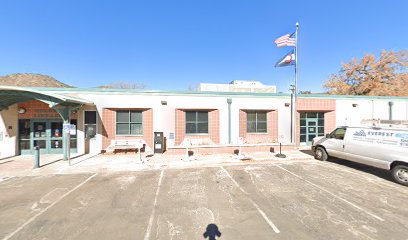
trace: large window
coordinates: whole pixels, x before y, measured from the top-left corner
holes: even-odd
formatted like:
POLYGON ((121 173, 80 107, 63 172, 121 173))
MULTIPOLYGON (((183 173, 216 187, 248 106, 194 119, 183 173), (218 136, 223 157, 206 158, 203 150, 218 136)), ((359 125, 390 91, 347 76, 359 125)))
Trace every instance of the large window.
POLYGON ((126 110, 119 110, 117 111, 116 112, 116 135, 143 135, 143 120, 142 111, 126 110))
POLYGON ((248 111, 247 114, 247 132, 250 133, 267 133, 267 112, 263 111, 248 111))
POLYGON ((208 111, 186 111, 186 133, 189 134, 208 134, 208 111))

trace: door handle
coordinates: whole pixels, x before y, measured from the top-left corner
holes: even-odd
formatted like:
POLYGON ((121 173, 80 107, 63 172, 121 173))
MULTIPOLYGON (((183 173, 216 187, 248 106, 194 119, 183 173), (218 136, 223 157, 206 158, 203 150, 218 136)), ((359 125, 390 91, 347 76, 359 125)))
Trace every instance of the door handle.
POLYGON ((342 144, 344 150, 345 146, 343 143, 343 146, 342 144))

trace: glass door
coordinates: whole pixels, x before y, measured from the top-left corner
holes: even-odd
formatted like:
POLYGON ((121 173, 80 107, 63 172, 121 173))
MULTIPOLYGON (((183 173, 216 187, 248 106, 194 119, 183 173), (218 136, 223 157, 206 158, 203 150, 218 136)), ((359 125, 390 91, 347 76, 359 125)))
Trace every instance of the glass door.
POLYGON ((62 121, 51 121, 49 122, 50 128, 50 144, 49 153, 62 153, 62 146, 63 148, 62 139, 63 139, 62 136, 63 125, 62 121))
POLYGON ((306 144, 306 145, 310 145, 313 138, 319 136, 323 136, 324 134, 324 128, 325 124, 324 119, 324 112, 301 112, 300 115, 300 142, 306 144))
POLYGON ((31 124, 29 119, 19 119, 19 127, 18 131, 19 147, 20 154, 31 154, 32 149, 31 144, 31 136, 30 138, 31 132, 31 124))
MULTIPOLYGON (((33 148, 36 146, 40 147, 40 154, 62 154, 63 150, 63 121, 56 119, 38 120, 40 119, 19 119, 18 132, 19 154, 33 154, 33 148)), ((71 131, 71 153, 77 153, 77 132, 75 127, 75 130, 71 131)), ((77 125, 77 119, 72 119, 70 124, 77 125)))
POLYGON ((317 135, 317 119, 307 119, 306 122, 306 128, 307 142, 310 143, 317 135))
POLYGON ((37 120, 39 121, 32 121, 32 145, 31 143, 32 148, 36 147, 37 145, 40 149, 40 153, 48 153, 48 149, 47 142, 48 138, 47 129, 47 121, 43 120, 44 121, 37 120))

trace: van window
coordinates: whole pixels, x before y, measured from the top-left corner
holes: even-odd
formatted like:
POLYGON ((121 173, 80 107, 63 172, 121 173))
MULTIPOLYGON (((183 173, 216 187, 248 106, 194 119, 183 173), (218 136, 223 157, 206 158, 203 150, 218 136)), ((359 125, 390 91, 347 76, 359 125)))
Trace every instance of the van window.
POLYGON ((339 128, 335 130, 330 134, 331 136, 331 138, 340 139, 338 140, 343 140, 346 132, 346 129, 344 128, 339 128))

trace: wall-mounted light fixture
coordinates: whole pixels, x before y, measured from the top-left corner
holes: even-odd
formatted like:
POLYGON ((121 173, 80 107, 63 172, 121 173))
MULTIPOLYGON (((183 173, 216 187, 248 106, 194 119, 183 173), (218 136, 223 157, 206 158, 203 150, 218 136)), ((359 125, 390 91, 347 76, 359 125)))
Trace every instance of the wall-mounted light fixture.
POLYGON ((22 114, 26 113, 26 109, 21 107, 18 109, 18 113, 21 114, 22 114))
POLYGON ((358 106, 358 104, 354 103, 352 105, 354 108, 358 106))
POLYGON ((161 105, 167 105, 167 101, 161 101, 161 105))

